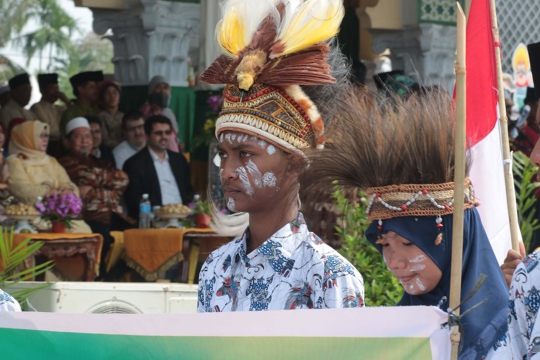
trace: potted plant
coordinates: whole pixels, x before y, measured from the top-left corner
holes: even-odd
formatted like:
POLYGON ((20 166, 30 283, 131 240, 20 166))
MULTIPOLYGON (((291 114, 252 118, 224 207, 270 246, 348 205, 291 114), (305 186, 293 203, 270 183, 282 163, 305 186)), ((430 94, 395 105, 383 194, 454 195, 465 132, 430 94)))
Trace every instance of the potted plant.
POLYGON ((81 198, 71 192, 63 191, 59 191, 44 197, 41 201, 36 204, 36 208, 40 211, 42 218, 51 222, 52 224, 52 231, 55 233, 62 233, 66 232, 66 228, 71 230, 71 224, 72 220, 77 219, 82 211, 82 202, 81 198))
POLYGON ((195 216, 196 228, 209 228, 212 220, 211 215, 211 204, 207 201, 198 199, 196 194, 194 202, 189 204, 189 207, 192 209, 195 216))
POLYGON ((38 251, 44 242, 36 242, 30 243, 32 239, 28 238, 19 243, 15 243, 13 228, 10 232, 0 226, 0 289, 4 290, 14 297, 21 305, 25 310, 26 306, 26 300, 36 292, 51 285, 51 283, 44 283, 28 289, 15 291, 10 291, 9 287, 22 281, 26 281, 30 280, 52 268, 54 264, 51 260, 41 264, 30 268, 27 261, 34 253, 38 251))

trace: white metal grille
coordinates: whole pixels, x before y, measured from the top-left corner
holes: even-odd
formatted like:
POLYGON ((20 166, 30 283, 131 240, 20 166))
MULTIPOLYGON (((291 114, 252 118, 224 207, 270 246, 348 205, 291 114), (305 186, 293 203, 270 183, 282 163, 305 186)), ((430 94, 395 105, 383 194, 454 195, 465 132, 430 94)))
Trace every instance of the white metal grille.
POLYGON ((512 56, 515 49, 519 43, 529 44, 540 41, 540 21, 537 20, 540 13, 540 0, 496 0, 498 22, 500 31, 503 59, 503 72, 512 73, 512 56))

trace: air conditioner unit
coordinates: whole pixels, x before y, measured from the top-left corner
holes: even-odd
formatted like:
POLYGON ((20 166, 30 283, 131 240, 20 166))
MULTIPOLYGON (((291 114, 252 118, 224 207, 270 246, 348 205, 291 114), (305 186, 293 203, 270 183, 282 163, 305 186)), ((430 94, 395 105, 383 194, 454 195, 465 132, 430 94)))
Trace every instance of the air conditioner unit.
MULTIPOLYGON (((40 290, 29 299, 30 304, 39 312, 83 313, 112 314, 146 314, 169 313, 195 313, 197 308, 197 285, 173 283, 120 283, 90 282, 58 282, 45 289, 40 290)), ((9 292, 26 289, 43 284, 42 282, 23 282, 9 286, 5 291, 9 292)))

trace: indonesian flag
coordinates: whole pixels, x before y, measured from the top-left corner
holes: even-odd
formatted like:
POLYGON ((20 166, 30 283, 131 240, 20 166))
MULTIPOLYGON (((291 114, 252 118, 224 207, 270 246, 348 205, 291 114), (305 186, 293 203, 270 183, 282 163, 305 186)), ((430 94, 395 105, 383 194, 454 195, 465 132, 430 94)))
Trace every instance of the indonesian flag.
POLYGON ((495 54, 495 44, 492 29, 492 20, 490 4, 490 0, 472 0, 467 26, 467 126, 467 141, 473 161, 470 176, 474 186, 477 199, 481 205, 478 209, 484 226, 498 261, 501 265, 511 245, 510 225, 509 221, 505 188, 504 169, 498 106, 497 73, 495 54))

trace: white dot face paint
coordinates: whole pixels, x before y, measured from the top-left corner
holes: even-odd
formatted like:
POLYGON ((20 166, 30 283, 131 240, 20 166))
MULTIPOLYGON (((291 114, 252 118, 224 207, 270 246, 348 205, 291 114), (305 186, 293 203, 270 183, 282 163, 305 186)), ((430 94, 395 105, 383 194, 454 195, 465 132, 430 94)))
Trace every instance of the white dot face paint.
MULTIPOLYGON (((219 154, 216 154, 214 158, 213 159, 213 164, 218 167, 222 166, 221 165, 221 156, 220 158, 219 154)), ((220 175, 222 170, 221 168, 220 175)))
POLYGON ((234 199, 233 198, 229 198, 227 204, 227 208, 231 211, 236 212, 234 199))
POLYGON ((415 264, 417 265, 413 265, 410 270, 411 272, 415 272, 420 271, 426 268, 426 265, 424 264, 415 264))
POLYGON ((275 175, 274 173, 270 171, 265 173, 262 178, 262 183, 263 187, 275 187, 276 185, 277 180, 275 175))
POLYGON ((273 145, 269 145, 267 148, 267 151, 268 155, 272 155, 275 154, 276 150, 274 146, 273 145))
POLYGON ((425 291, 426 289, 426 288, 422 283, 418 277, 416 279, 416 283, 418 286, 418 287, 421 291, 425 291))
POLYGON ((412 295, 415 295, 417 292, 415 288, 414 284, 410 284, 408 287, 408 293, 412 295))
POLYGON ((257 166, 252 160, 249 160, 245 167, 251 176, 252 179, 255 187, 260 188, 263 186, 263 182, 262 175, 257 166))
POLYGON ((424 261, 428 259, 427 258, 425 255, 418 255, 417 257, 409 261, 412 263, 419 263, 424 261))
POLYGON ((251 197, 253 195, 254 191, 251 185, 251 183, 246 170, 244 167, 240 167, 235 170, 238 174, 239 179, 242 183, 245 189, 246 194, 251 197))

